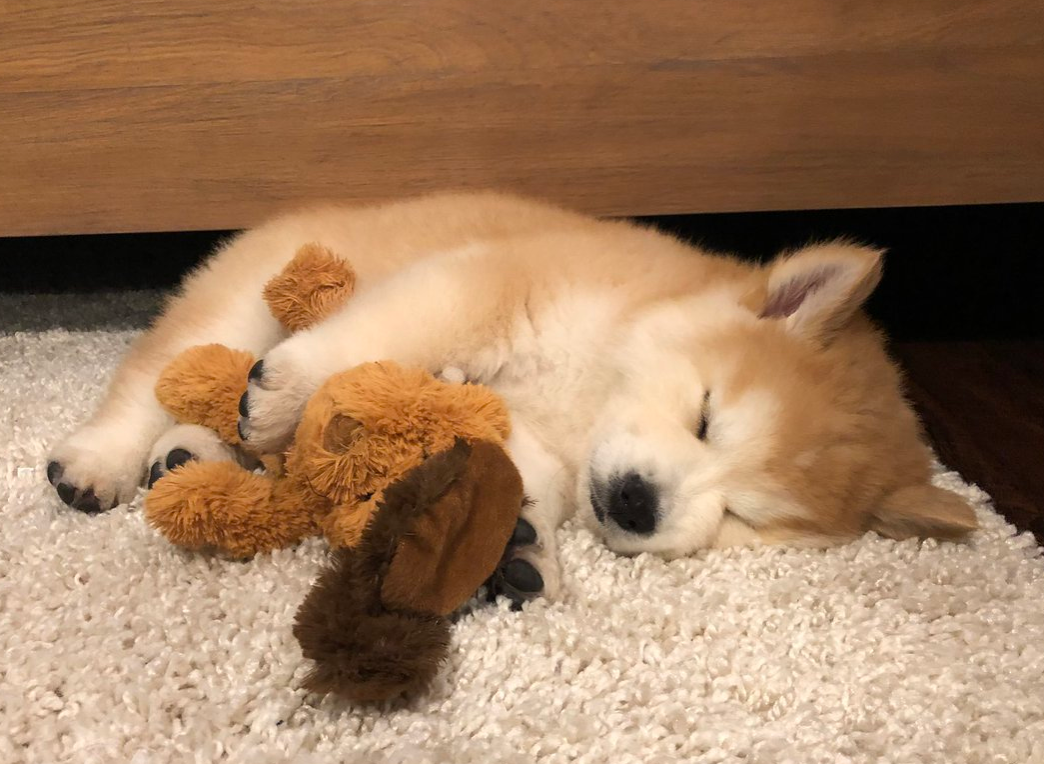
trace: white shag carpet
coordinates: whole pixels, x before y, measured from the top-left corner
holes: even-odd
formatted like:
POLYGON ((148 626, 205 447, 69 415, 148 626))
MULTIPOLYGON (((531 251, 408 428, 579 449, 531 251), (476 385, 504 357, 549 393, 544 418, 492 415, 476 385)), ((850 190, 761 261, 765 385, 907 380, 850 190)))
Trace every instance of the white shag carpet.
POLYGON ((62 507, 43 477, 46 448, 87 414, 134 329, 101 325, 86 332, 46 327, 74 316, 97 315, 117 304, 132 322, 152 308, 149 294, 107 300, 1 298, 0 337, 0 762, 370 762, 742 762, 813 764, 820 762, 1044 762, 1044 562, 1030 537, 1019 535, 990 509, 987 497, 952 474, 940 474, 939 483, 973 500, 985 527, 968 546, 890 542, 872 537, 833 551, 743 550, 666 563, 653 558, 617 559, 580 528, 560 531, 567 598, 558 604, 536 602, 518 614, 501 607, 481 607, 457 624, 451 661, 431 695, 406 706, 363 712, 308 696, 298 688, 305 667, 290 628, 293 616, 325 554, 318 541, 241 564, 177 552, 145 525, 136 506, 90 518, 62 507))

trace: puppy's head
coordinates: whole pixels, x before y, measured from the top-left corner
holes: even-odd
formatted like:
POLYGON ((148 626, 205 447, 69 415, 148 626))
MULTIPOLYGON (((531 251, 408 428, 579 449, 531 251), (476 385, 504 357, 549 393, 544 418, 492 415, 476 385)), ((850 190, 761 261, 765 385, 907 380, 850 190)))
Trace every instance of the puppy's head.
POLYGON ((775 261, 756 275, 752 283, 678 302, 645 315, 622 345, 618 362, 623 382, 595 428, 588 459, 580 475, 580 497, 589 497, 591 509, 609 547, 622 553, 655 552, 672 558, 703 548, 761 541, 820 544, 849 539, 871 528, 895 537, 918 535, 960 537, 975 527, 974 513, 956 495, 929 486, 930 453, 921 440, 917 421, 901 395, 899 377, 884 352, 880 338, 859 311, 881 276, 880 252, 842 243, 812 247, 775 261))

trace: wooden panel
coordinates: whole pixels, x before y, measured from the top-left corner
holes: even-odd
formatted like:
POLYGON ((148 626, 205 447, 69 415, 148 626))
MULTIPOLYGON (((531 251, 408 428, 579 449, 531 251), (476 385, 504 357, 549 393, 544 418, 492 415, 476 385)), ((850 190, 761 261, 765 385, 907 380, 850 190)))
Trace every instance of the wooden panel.
POLYGON ((777 0, 631 0, 597 5, 575 0, 546 4, 468 0, 310 0, 291 3, 195 0, 10 0, 0 7, 0 234, 222 228, 246 226, 278 208, 316 198, 369 199, 444 187, 500 186, 543 195, 598 213, 612 214, 1044 200, 1044 5, 1037 0, 777 0))

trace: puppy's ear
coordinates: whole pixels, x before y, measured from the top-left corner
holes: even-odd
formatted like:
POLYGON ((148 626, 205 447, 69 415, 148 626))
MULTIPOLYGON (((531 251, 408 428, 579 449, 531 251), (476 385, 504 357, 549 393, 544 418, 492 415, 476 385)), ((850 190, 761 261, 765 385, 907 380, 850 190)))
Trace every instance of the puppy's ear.
POLYGON ((972 507, 959 495, 950 491, 926 484, 906 487, 889 494, 874 512, 870 524, 870 529, 892 539, 921 538, 935 538, 947 540, 961 540, 978 528, 978 523, 972 507))
POLYGON ((826 343, 836 331, 843 327, 862 306, 880 280, 882 268, 882 251, 841 241, 807 247, 791 254, 779 257, 768 266, 767 293, 759 314, 760 318, 784 321, 788 331, 807 338, 826 343))

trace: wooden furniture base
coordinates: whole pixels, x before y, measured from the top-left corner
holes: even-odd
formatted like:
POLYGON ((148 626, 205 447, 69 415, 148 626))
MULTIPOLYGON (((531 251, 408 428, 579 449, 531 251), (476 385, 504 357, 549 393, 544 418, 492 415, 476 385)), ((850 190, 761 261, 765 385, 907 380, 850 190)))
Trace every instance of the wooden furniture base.
POLYGON ((537 194, 597 213, 627 215, 707 211, 973 203, 1044 199, 1044 4, 1037 0, 631 0, 601 3, 580 0, 528 3, 469 0, 221 0, 6 0, 0 8, 0 235, 239 228, 279 208, 320 198, 368 200, 438 188, 494 186, 537 194))

